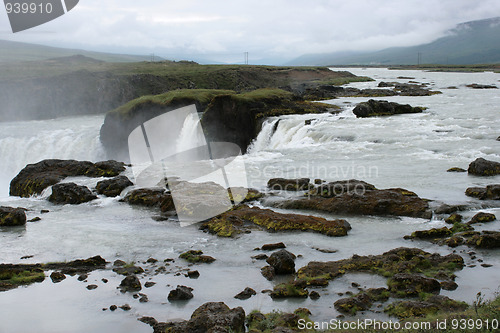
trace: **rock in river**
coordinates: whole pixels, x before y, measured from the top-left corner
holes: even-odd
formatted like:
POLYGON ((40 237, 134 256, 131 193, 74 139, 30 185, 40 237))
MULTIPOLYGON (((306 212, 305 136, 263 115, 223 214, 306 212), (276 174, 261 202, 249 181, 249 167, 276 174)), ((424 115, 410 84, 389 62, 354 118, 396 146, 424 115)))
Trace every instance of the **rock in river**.
POLYGON ((35 164, 30 164, 20 171, 18 175, 10 182, 10 196, 28 197, 39 194, 46 188, 57 183, 67 177, 85 176, 90 177, 115 177, 125 170, 125 164, 120 162, 112 161, 107 161, 94 163, 86 161, 62 160, 50 159, 52 160, 44 160, 35 164))
POLYGON ((25 225, 26 223, 26 217, 25 210, 21 208, 1 207, 0 208, 0 226, 16 226, 25 225))
POLYGON ((364 102, 360 103, 354 108, 353 112, 358 118, 363 117, 386 116, 394 115, 398 114, 417 113, 421 113, 424 109, 421 107, 413 107, 408 104, 404 105, 393 102, 372 100, 367 101, 369 102, 364 102))
POLYGON ((295 273, 295 264, 294 260, 297 259, 295 255, 283 249, 273 253, 266 261, 270 266, 274 268, 275 273, 279 275, 282 274, 291 274, 295 273))
POLYGON ((79 204, 91 201, 98 198, 85 186, 81 186, 74 183, 60 183, 62 184, 57 184, 52 187, 52 193, 48 199, 51 202, 57 204, 79 204))
POLYGON ((473 175, 484 176, 491 176, 500 174, 500 163, 498 162, 487 160, 483 158, 477 158, 475 161, 471 162, 468 168, 468 173, 473 175))
POLYGON ((119 195, 126 188, 134 184, 125 176, 119 176, 114 178, 101 181, 97 183, 96 187, 97 193, 105 195, 109 197, 115 197, 119 195))

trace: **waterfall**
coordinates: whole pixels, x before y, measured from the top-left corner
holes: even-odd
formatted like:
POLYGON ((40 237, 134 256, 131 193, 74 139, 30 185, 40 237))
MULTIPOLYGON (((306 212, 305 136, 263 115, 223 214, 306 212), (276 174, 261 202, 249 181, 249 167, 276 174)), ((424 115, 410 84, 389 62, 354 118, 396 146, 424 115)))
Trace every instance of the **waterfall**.
POLYGON ((315 114, 311 115, 302 115, 284 116, 277 118, 272 118, 268 119, 263 123, 262 128, 256 139, 252 143, 248 150, 249 153, 274 150, 296 148, 327 143, 333 141, 350 141, 353 139, 341 134, 338 127, 335 122, 339 117, 335 115, 325 114, 315 114))
POLYGON ((197 113, 192 113, 187 116, 185 120, 181 131, 178 139, 176 143, 176 149, 178 153, 182 152, 198 147, 206 145, 206 141, 200 122, 200 118, 197 113))
POLYGON ((84 117, 67 118, 39 121, 0 123, 0 154, 1 158, 0 169, 0 197, 8 195, 10 180, 23 168, 28 164, 35 163, 45 159, 70 159, 96 161, 105 159, 105 152, 99 140, 99 131, 103 121, 103 116, 89 116, 84 117))

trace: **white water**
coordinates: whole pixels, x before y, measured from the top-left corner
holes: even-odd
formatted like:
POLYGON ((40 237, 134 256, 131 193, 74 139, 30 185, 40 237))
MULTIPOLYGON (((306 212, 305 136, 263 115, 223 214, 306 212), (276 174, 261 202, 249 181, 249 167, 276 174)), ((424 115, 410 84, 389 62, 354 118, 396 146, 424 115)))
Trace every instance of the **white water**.
POLYGON ((2 159, 0 166, 0 197, 7 196, 10 180, 23 168, 28 164, 51 158, 97 161, 105 159, 105 153, 99 139, 99 130, 103 120, 103 116, 90 116, 75 118, 63 118, 46 121, 12 122, 8 123, 0 123, 0 155, 2 159))
MULTIPOLYGON (((142 278, 143 283, 149 279, 157 283, 153 288, 141 290, 150 298, 150 303, 141 303, 116 289, 122 277, 108 271, 91 273, 87 283, 78 282, 75 277, 69 277, 58 285, 47 279, 42 283, 0 294, 0 308, 6 320, 0 320, 0 332, 88 332, 151 332, 150 327, 135 320, 141 316, 153 316, 162 321, 177 318, 187 319, 198 306, 208 301, 223 301, 230 306, 243 306, 247 313, 255 309, 267 312, 276 309, 291 311, 298 307, 309 307, 315 320, 328 320, 339 315, 333 307, 338 292, 354 291, 349 283, 358 281, 364 286, 384 286, 384 279, 368 275, 350 275, 334 281, 328 288, 318 290, 322 296, 318 301, 304 300, 273 301, 259 291, 272 288, 275 283, 265 280, 258 271, 265 263, 252 261, 249 256, 257 254, 253 249, 267 243, 283 241, 291 252, 303 255, 295 261, 298 268, 312 261, 340 260, 354 255, 378 254, 400 246, 418 246, 428 251, 448 254, 453 250, 421 241, 406 241, 401 237, 415 230, 444 226, 443 217, 434 217, 432 221, 411 218, 347 217, 353 228, 348 237, 334 238, 308 233, 268 233, 256 231, 236 239, 223 239, 198 231, 195 226, 182 228, 175 222, 157 222, 150 218, 156 213, 146 209, 131 207, 115 199, 103 198, 80 206, 54 206, 42 198, 23 199, 9 197, 0 199, 0 205, 27 207, 28 219, 39 215, 43 220, 20 228, 0 229, 0 262, 29 263, 68 260, 100 255, 111 262, 118 259, 142 264, 148 258, 175 258, 187 249, 200 249, 218 259, 214 264, 196 266, 202 275, 196 281, 172 274, 142 278), (194 287, 195 298, 187 303, 174 305, 166 300, 169 291, 178 284, 194 287), (246 287, 253 287, 259 294, 246 301, 236 300, 232 297, 246 287), (100 308, 125 304, 132 305, 132 311, 103 312, 100 308), (319 253, 314 247, 339 250, 332 254, 319 253), (100 287, 90 292, 84 287, 92 283, 100 287), (40 209, 49 209, 51 213, 40 215, 40 209), (34 255, 31 259, 21 260, 24 255, 34 255), (100 278, 110 280, 105 285, 100 278)), ((480 203, 465 196, 464 191, 468 186, 500 183, 500 176, 484 178, 445 172, 452 166, 465 167, 478 156, 500 161, 500 142, 494 140, 500 135, 499 90, 471 90, 464 85, 471 83, 500 85, 500 74, 486 73, 471 74, 352 69, 353 73, 377 78, 377 82, 352 84, 359 88, 375 87, 380 80, 406 82, 397 76, 412 76, 417 81, 430 83, 444 94, 426 97, 392 97, 383 99, 429 107, 424 113, 381 118, 356 119, 352 113, 354 105, 368 98, 343 98, 329 102, 345 107, 339 115, 306 115, 282 117, 274 133, 276 118, 267 122, 247 155, 240 158, 246 163, 247 179, 251 186, 263 189, 268 179, 274 177, 307 177, 334 180, 356 178, 370 182, 381 188, 402 187, 415 191, 420 196, 448 203, 480 203), (444 88, 457 85, 457 90, 444 88), (313 119, 310 126, 304 121, 313 119)), ((7 194, 9 181, 25 164, 45 158, 70 158, 100 160, 103 153, 97 140, 102 117, 81 117, 36 122, 0 123, 0 146, 2 150, 2 193, 7 194)), ((486 269, 467 255, 468 247, 459 247, 455 250, 463 256, 467 264, 476 264, 457 273, 458 290, 441 294, 471 302, 479 291, 490 297, 499 289, 500 251, 477 251, 477 257, 494 266, 486 269)), ((196 124, 187 119, 182 133, 188 134, 196 124)), ((477 229, 500 230, 499 221, 477 229)), ((92 187, 96 180, 74 179, 92 187)), ((386 318, 368 311, 364 316, 370 318, 386 318)), ((484 209, 500 217, 500 208, 484 209)), ((478 211, 472 209, 463 213, 467 219, 478 211)), ((187 267, 186 263, 178 259, 173 266, 187 267)), ((344 217, 325 214, 315 214, 329 218, 344 217)))

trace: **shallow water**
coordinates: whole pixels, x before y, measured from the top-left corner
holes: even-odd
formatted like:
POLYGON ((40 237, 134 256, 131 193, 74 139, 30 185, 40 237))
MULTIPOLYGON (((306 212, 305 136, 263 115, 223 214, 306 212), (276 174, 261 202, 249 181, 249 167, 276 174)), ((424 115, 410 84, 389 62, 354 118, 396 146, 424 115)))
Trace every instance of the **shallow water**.
MULTIPOLYGON (((350 284, 355 281, 366 287, 385 286, 384 278, 363 274, 350 274, 334 281, 324 290, 320 289, 321 299, 275 301, 260 291, 272 288, 276 282, 269 282, 259 274, 265 263, 249 258, 259 252, 252 250, 267 243, 283 241, 291 252, 302 255, 296 262, 296 267, 302 267, 310 261, 338 260, 357 255, 379 254, 399 246, 420 247, 427 251, 448 254, 454 250, 421 241, 407 241, 401 238, 415 230, 445 225, 440 216, 429 221, 415 218, 351 217, 316 214, 328 218, 346 218, 353 228, 347 237, 335 238, 309 233, 270 233, 255 231, 235 239, 222 239, 199 231, 196 226, 181 228, 176 221, 157 222, 151 218, 155 213, 147 209, 131 207, 114 199, 102 197, 93 202, 77 206, 55 206, 46 201, 47 193, 37 198, 23 199, 8 197, 8 182, 24 165, 46 158, 71 158, 97 161, 105 157, 97 139, 103 116, 92 116, 20 123, 0 123, 1 178, 0 205, 28 207, 28 219, 39 215, 43 221, 12 229, 0 229, 0 263, 32 263, 70 260, 100 255, 111 263, 116 259, 139 263, 142 267, 154 270, 151 265, 141 263, 151 257, 161 260, 174 257, 177 261, 166 269, 172 273, 144 277, 143 283, 150 279, 158 284, 142 291, 149 296, 149 303, 142 303, 116 289, 122 278, 109 271, 93 271, 86 283, 77 281, 76 276, 54 285, 48 277, 44 282, 0 294, 0 306, 3 318, 0 322, 0 332, 23 332, 36 328, 37 332, 152 332, 148 326, 137 321, 140 316, 152 316, 162 321, 178 318, 187 319, 198 306, 208 301, 223 301, 231 307, 242 305, 247 313, 255 309, 267 312, 277 309, 290 312, 299 307, 309 307, 315 320, 328 320, 339 315, 333 307, 339 292, 354 291, 350 284), (188 249, 200 249, 217 259, 213 264, 190 267, 199 270, 201 277, 195 280, 174 274, 189 266, 177 256, 188 249), (168 292, 179 284, 193 287, 195 298, 186 303, 172 304, 166 300, 168 292), (245 287, 252 287, 259 293, 246 301, 233 299, 245 287), (132 311, 101 311, 113 304, 119 305, 131 304, 132 311), (336 253, 321 253, 313 248, 334 249, 336 253), (99 287, 91 292, 84 288, 90 283, 99 287), (40 209, 48 209, 50 213, 40 214, 40 209), (25 255, 33 255, 30 259, 20 260, 25 255)), ((328 101, 345 108, 340 114, 283 116, 274 134, 275 119, 270 118, 248 154, 240 158, 246 165, 248 184, 263 190, 268 179, 274 177, 300 177, 321 178, 329 181, 356 178, 372 183, 379 188, 402 187, 416 192, 419 196, 451 204, 471 203, 478 208, 482 204, 463 195, 468 186, 500 183, 500 176, 485 178, 445 172, 448 168, 456 166, 464 168, 477 157, 500 161, 500 142, 494 140, 500 135, 499 90, 473 90, 464 86, 470 83, 499 85, 500 73, 430 73, 418 71, 391 71, 384 69, 352 69, 352 73, 374 77, 377 82, 357 83, 351 85, 360 88, 375 87, 380 80, 406 82, 397 76, 415 76, 414 81, 431 83, 431 88, 441 90, 444 94, 425 97, 395 97, 379 98, 428 108, 424 113, 383 118, 356 119, 352 112, 354 105, 369 98, 344 98, 328 101), (304 120, 312 120, 311 125, 306 125, 304 120), (454 85, 459 89, 445 89, 454 85)), ((476 264, 457 273, 457 291, 441 293, 453 298, 472 302, 479 291, 490 297, 499 289, 500 251, 475 251, 478 258, 494 267, 484 268, 467 254, 469 247, 457 247, 456 251, 463 256, 467 264, 476 264)), ((94 186, 97 180, 77 178, 67 180, 94 186)), ((359 316, 387 319, 383 314, 368 312, 359 316)), ((500 230, 497 221, 477 229, 500 230)), ((227 171, 235 177, 243 177, 242 169, 227 171)), ((483 210, 500 216, 500 208, 488 208, 483 210)), ((467 218, 477 213, 477 208, 463 213, 467 218)))

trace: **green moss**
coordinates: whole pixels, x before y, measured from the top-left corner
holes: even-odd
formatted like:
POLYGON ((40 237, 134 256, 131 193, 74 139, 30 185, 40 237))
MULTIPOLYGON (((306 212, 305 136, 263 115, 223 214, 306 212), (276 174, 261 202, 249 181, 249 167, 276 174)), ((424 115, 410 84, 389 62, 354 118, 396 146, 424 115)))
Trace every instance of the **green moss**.
POLYGON ((203 252, 199 250, 189 250, 189 251, 182 253, 179 257, 191 263, 210 263, 214 261, 216 260, 214 258, 209 256, 203 255, 203 252))
POLYGON ((45 278, 45 274, 41 268, 21 269, 23 268, 13 268, 5 266, 0 267, 0 290, 6 290, 15 288, 22 285, 28 285, 37 282, 42 282, 45 278))
POLYGON ((169 106, 173 101, 180 100, 189 100, 194 103, 198 103, 202 105, 208 105, 211 100, 216 96, 221 95, 235 94, 235 92, 231 90, 209 89, 179 89, 158 95, 146 95, 133 100, 125 104, 110 112, 118 114, 122 116, 128 116, 134 111, 145 105, 169 106))
POLYGON ((273 291, 270 293, 271 297, 276 299, 283 298, 307 298, 309 293, 308 292, 308 291, 303 288, 292 283, 283 283, 274 287, 273 291))

